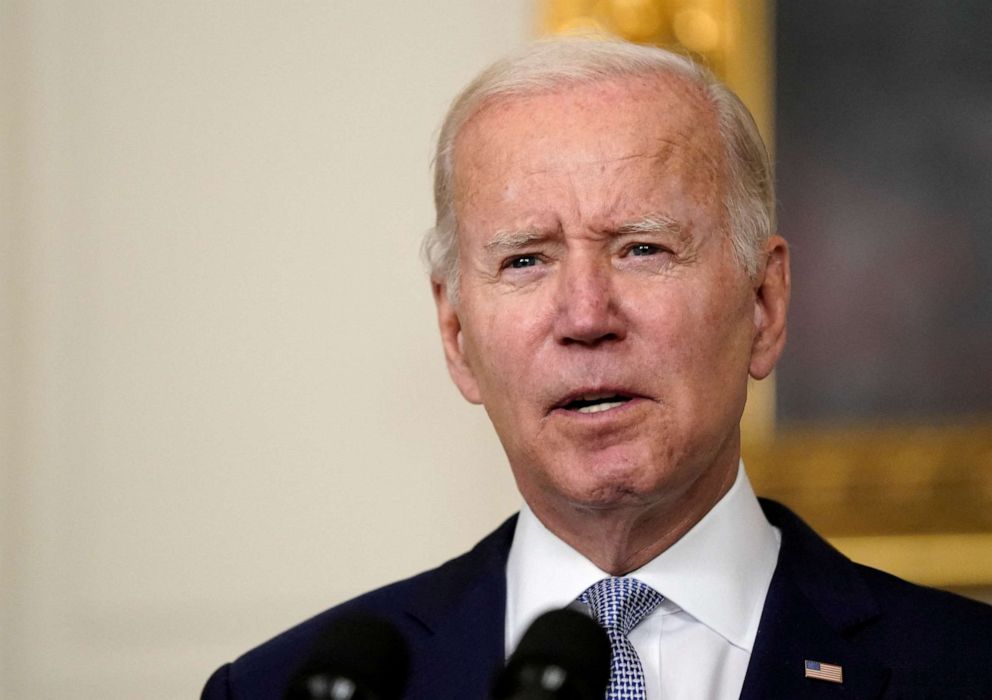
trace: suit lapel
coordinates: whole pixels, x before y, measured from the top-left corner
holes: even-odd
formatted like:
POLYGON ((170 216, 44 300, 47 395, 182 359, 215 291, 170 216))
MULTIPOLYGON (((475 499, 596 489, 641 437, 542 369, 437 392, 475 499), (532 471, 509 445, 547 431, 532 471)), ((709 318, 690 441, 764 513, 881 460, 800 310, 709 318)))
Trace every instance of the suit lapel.
POLYGON ((767 518, 782 532, 782 545, 777 566, 769 590, 741 696, 741 700, 757 700, 767 698, 879 698, 889 678, 889 669, 860 651, 854 639, 859 628, 870 624, 879 614, 876 603, 853 564, 819 537, 787 509, 772 502, 762 501, 767 518), (843 684, 805 677, 805 660, 841 666, 843 670, 843 684))
POLYGON ((794 582, 776 575, 769 592, 740 700, 763 700, 769 698, 879 698, 889 677, 889 670, 872 659, 859 654, 841 634, 827 623, 794 582), (817 661, 842 667, 844 680, 841 684, 805 677, 805 660, 817 661))
POLYGON ((474 548, 468 555, 452 561, 442 567, 443 575, 435 577, 437 587, 423 592, 408 608, 408 614, 421 625, 425 633, 413 652, 421 660, 413 662, 414 671, 406 698, 464 698, 468 700, 488 698, 493 675, 504 661, 504 643, 506 580, 506 562, 516 523, 515 515, 474 548))

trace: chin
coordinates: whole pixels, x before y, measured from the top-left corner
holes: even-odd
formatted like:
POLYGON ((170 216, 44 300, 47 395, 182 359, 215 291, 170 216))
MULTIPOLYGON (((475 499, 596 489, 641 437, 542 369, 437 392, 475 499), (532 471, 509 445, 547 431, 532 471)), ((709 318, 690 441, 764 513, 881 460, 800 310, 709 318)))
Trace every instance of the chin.
POLYGON ((554 490, 563 495, 577 506, 597 509, 636 506, 643 506, 662 500, 669 489, 668 479, 663 478, 668 470, 660 470, 656 464, 625 459, 621 460, 598 461, 581 469, 579 474, 574 473, 565 474, 554 490))
POLYGON ((588 510, 610 510, 619 508, 642 507, 654 500, 637 490, 618 484, 611 484, 589 491, 577 493, 570 500, 575 507, 588 510))

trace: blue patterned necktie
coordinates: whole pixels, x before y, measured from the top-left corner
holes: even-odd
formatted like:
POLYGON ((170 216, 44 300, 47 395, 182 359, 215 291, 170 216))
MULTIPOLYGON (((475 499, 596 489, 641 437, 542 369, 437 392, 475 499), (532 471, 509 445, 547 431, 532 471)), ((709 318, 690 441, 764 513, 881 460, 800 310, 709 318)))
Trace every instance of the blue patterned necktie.
POLYGON ((634 578, 612 577, 598 581, 578 596, 577 600, 588 606, 599 623, 605 630, 612 646, 611 674, 605 700, 645 700, 645 681, 641 662, 628 637, 629 632, 633 629, 662 602, 663 596, 646 584, 634 578))

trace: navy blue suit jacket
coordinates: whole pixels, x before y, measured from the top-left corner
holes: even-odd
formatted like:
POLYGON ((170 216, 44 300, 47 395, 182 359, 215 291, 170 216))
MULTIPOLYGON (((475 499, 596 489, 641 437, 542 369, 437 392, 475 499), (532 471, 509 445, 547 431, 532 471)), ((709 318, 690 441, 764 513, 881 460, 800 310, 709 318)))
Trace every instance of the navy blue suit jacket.
MULTIPOLYGON (((854 564, 830 546, 785 507, 770 501, 761 501, 768 520, 782 531, 782 544, 741 695, 744 700, 810 698, 915 698, 992 699, 992 608, 937 590, 918 587, 879 571, 854 564), (842 685, 803 677, 806 659, 843 666, 844 681, 842 685)), ((468 700, 488 698, 491 679, 504 657, 505 567, 516 521, 514 516, 470 551, 438 568, 369 593, 327 611, 287 631, 217 670, 204 688, 202 700, 280 700, 291 675, 308 654, 315 637, 333 616, 355 611, 372 612, 392 620, 408 640, 412 653, 411 676, 406 697, 412 700, 468 700)))

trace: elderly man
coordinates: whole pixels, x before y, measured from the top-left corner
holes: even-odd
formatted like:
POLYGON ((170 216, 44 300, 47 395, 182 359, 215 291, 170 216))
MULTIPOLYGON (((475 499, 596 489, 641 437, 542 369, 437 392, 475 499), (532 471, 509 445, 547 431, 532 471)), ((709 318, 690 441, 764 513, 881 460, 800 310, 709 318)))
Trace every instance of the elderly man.
POLYGON ((784 346, 790 284, 788 247, 773 229, 773 185, 767 155, 749 113, 732 93, 691 62, 663 50, 610 42, 568 41, 537 44, 485 71, 454 103, 439 137, 435 186, 437 224, 425 244, 447 367, 464 398, 484 406, 501 441, 526 506, 470 552, 432 571, 362 596, 304 623, 218 670, 203 691, 206 698, 277 698, 324 624, 348 611, 367 610, 394 620, 413 649, 408 698, 486 698, 493 671, 539 613, 578 600, 587 603, 605 626, 611 609, 636 607, 636 617, 618 622, 630 636, 615 639, 610 698, 992 697, 992 609, 852 564, 780 505, 756 500, 740 460, 740 424, 749 376, 760 380, 771 372, 784 346))

